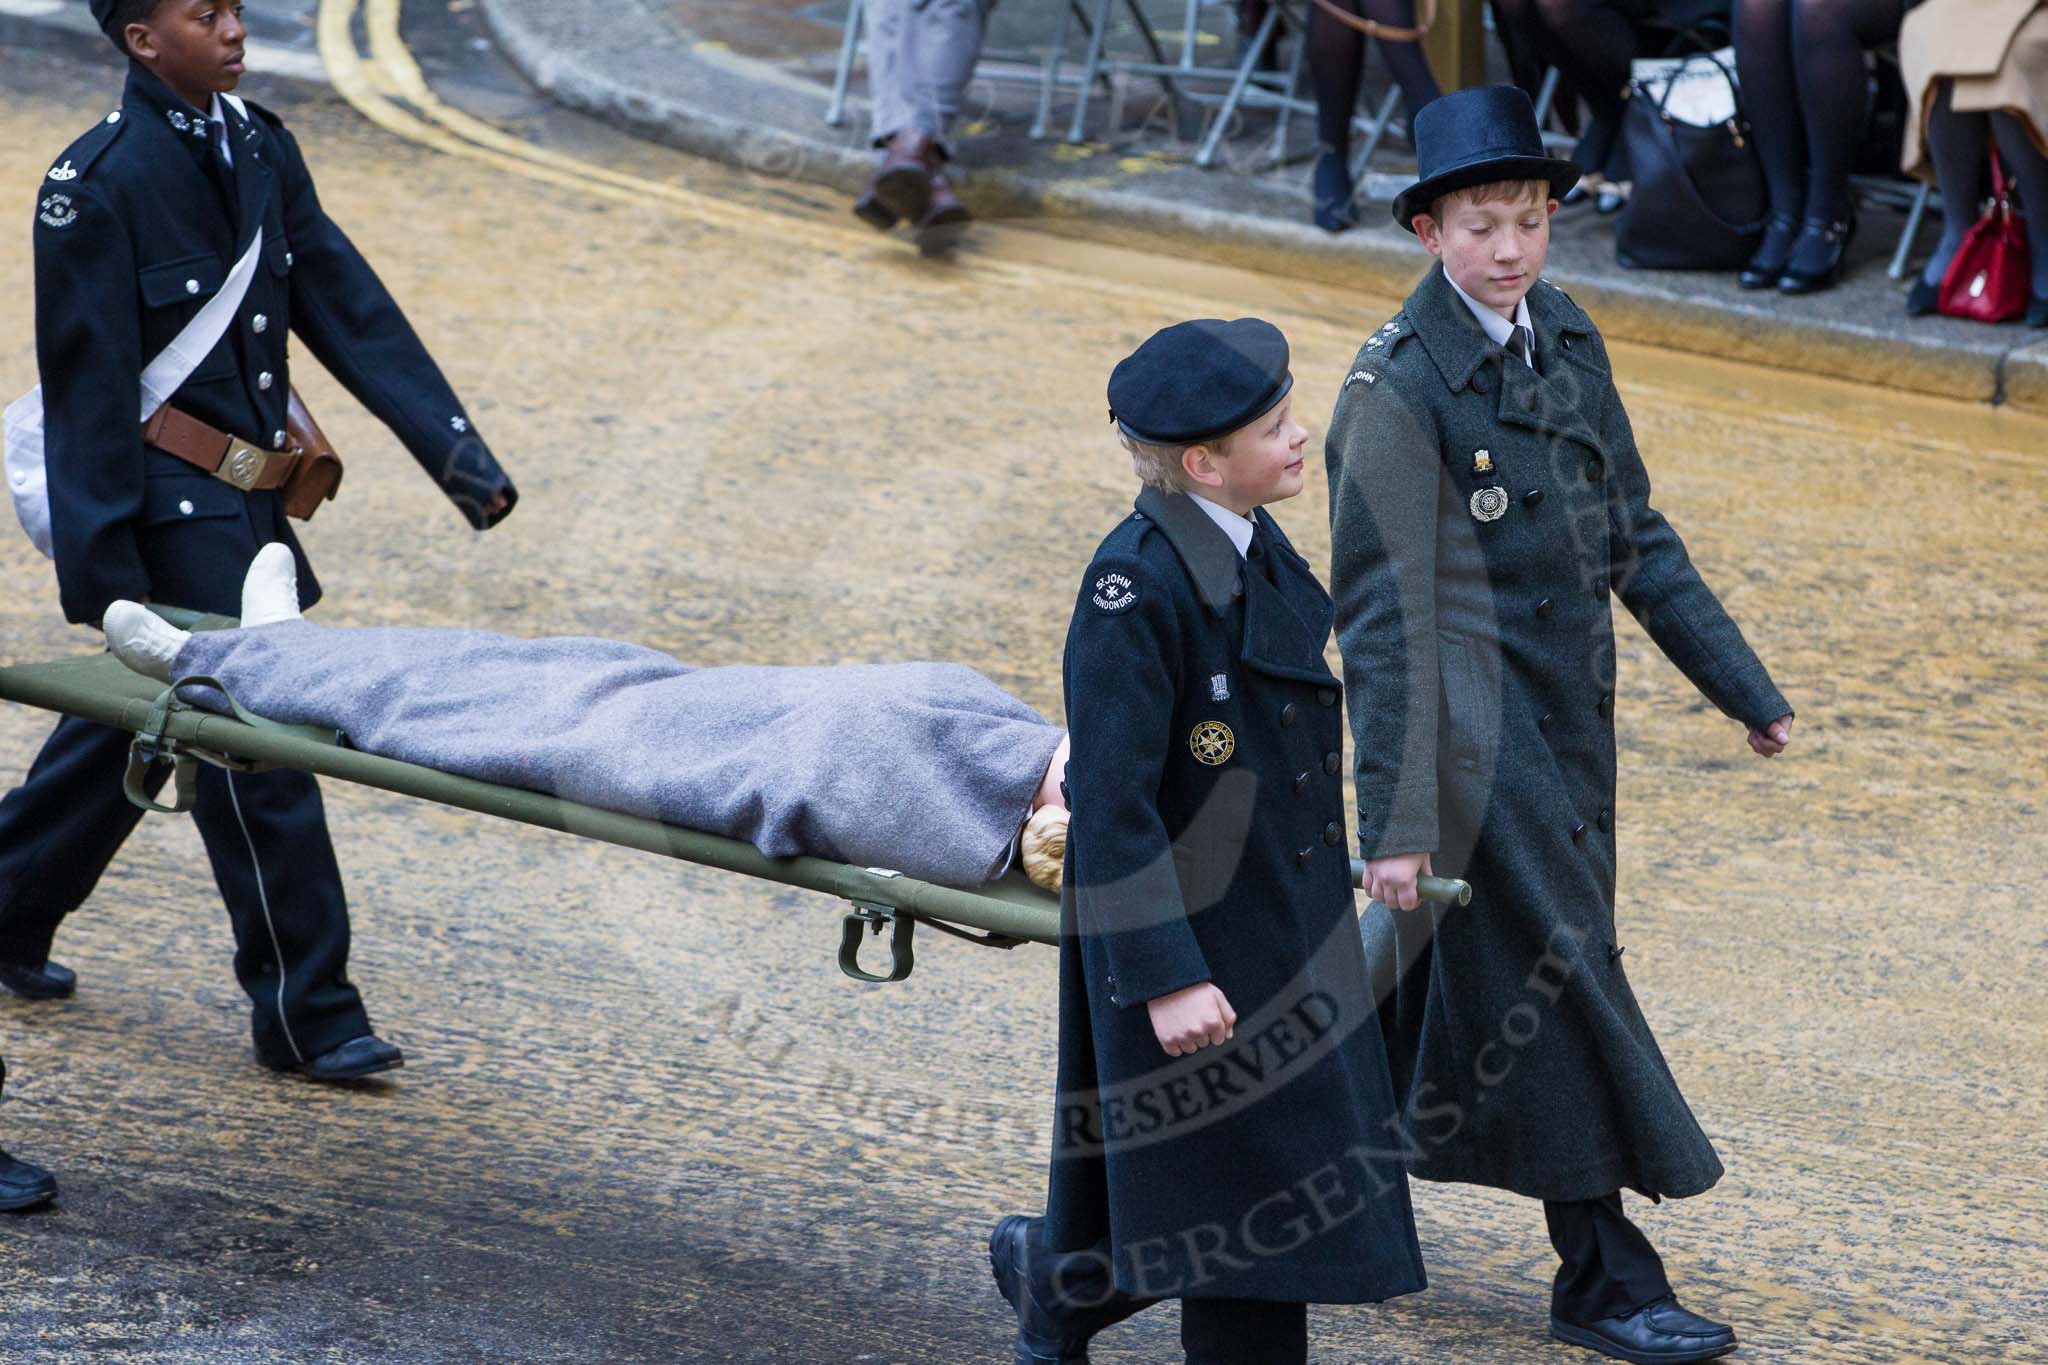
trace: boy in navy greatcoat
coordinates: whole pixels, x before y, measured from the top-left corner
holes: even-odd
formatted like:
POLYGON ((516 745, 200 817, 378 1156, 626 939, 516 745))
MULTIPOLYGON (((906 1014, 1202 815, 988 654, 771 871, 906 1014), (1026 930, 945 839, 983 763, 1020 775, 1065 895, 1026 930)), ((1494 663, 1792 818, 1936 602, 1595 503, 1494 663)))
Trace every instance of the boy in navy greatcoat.
POLYGON ((1005 1218, 990 1237, 996 1280, 1019 1314, 1016 1361, 1085 1361, 1091 1334, 1161 1298, 1180 1298, 1186 1359, 1206 1365, 1279 1365, 1306 1360, 1306 1304, 1377 1301, 1424 1287, 1394 1122, 1394 1098, 1356 926, 1342 799, 1340 686, 1323 659, 1332 619, 1330 599, 1262 506, 1299 492, 1306 432, 1292 420, 1287 342, 1269 323, 1245 320, 1185 322, 1158 333, 1116 368, 1108 389, 1112 412, 1144 486, 1133 512, 1103 541, 1082 581, 1064 658, 1070 816, 1062 910, 1059 1075, 1052 1168, 1045 1219, 1005 1218))
MULTIPOLYGON (((45 408, 45 449, 55 570, 66 619, 93 624, 120 597, 235 614, 243 575, 259 547, 274 540, 292 547, 304 602, 319 593, 274 489, 244 466, 270 466, 287 445, 288 330, 396 434, 479 530, 508 513, 516 494, 394 301, 320 204, 296 143, 273 113, 220 98, 240 82, 244 32, 232 0, 91 0, 95 20, 131 60, 122 105, 62 153, 38 188, 34 241, 37 349, 45 408), (262 231, 257 272, 225 333, 167 405, 246 450, 211 474, 145 441, 139 424, 141 371, 217 292, 262 231)), ((241 774, 203 767, 194 814, 236 933, 235 972, 252 1000, 256 1056, 267 1065, 324 1080, 351 1079, 400 1064, 399 1050, 377 1038, 347 973, 348 913, 315 781, 294 771, 241 774)), ((43 747, 24 784, 0 802, 0 984, 37 999, 71 994, 74 975, 47 958, 58 923, 88 895, 139 816, 121 794, 127 742, 121 732, 66 718, 43 747)))
POLYGON ((1723 1168, 1676 1084, 1627 982, 1615 924, 1615 684, 1611 600, 1619 599, 1678 668, 1769 757, 1789 743, 1791 709, 1658 511, 1597 327, 1562 291, 1542 279, 1551 213, 1580 168, 1546 155, 1528 97, 1511 86, 1458 91, 1423 107, 1414 122, 1422 179, 1396 199, 1395 214, 1441 262, 1353 360, 1328 432, 1335 598, 1356 752, 1360 832, 1371 895, 1397 911, 1372 965, 1394 979, 1386 1038, 1412 1132, 1411 1173, 1492 1186, 1542 1200, 1558 1259, 1549 1327, 1557 1338, 1632 1362, 1693 1362, 1735 1349, 1733 1330, 1683 1309, 1647 1236, 1624 1214, 1621 1191, 1680 1198, 1711 1188, 1723 1168), (1438 923, 1416 911, 1416 874, 1433 871, 1472 883, 1472 906, 1438 923))

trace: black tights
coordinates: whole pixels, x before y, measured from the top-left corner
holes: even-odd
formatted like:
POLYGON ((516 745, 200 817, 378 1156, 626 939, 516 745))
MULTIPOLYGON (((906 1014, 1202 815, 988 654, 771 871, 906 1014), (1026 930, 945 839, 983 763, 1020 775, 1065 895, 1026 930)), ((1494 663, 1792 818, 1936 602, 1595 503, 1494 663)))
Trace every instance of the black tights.
MULTIPOLYGON (((1316 97, 1318 142, 1345 157, 1348 153, 1351 128, 1365 61, 1365 36, 1324 12, 1319 5, 1311 5, 1308 57, 1316 97)), ((1400 91, 1411 125, 1415 112, 1441 92, 1417 42, 1379 41, 1380 51, 1400 91)), ((1411 27, 1415 20, 1415 0, 1337 0, 1362 16, 1392 27, 1411 27)))
POLYGON ((1541 61, 1557 67, 1565 82, 1582 93, 1593 116, 1572 156, 1589 173, 1606 173, 1617 140, 1631 61, 1639 54, 1635 23, 1656 15, 1655 0, 1494 0, 1497 22, 1512 26, 1530 42, 1541 61))
POLYGON ((1903 15, 1903 0, 1736 0, 1734 40, 1746 116, 1754 132, 1774 215, 1823 222, 1847 219, 1851 201, 1849 174, 1867 113, 1865 51, 1897 37, 1903 15))

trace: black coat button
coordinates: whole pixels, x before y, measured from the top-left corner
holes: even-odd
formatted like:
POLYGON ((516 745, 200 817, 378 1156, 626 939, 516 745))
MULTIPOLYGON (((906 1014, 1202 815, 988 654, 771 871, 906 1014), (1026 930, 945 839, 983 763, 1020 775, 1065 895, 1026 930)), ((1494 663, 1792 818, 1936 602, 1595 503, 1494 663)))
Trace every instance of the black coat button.
POLYGON ((1540 733, 1548 734, 1554 729, 1555 719, 1552 713, 1544 712, 1537 721, 1540 733))
POLYGON ((1483 369, 1473 374, 1470 381, 1470 386, 1473 392, 1483 395, 1489 391, 1490 385, 1489 375, 1483 369))
POLYGON ((1335 847, 1340 845, 1343 839, 1343 827, 1337 822, 1333 821, 1326 824, 1323 833, 1323 840, 1326 846, 1335 847))
POLYGON ((1604 462, 1597 456, 1587 460, 1584 471, 1587 482, 1598 482, 1604 475, 1604 462))
POLYGON ((1551 618, 1554 613, 1555 608, 1553 600, 1546 597, 1538 603, 1535 609, 1535 615, 1540 619, 1547 620, 1551 618))
POLYGON ((1572 338, 1568 335, 1560 336, 1560 343, 1565 350, 1570 350, 1572 346, 1572 338))
POLYGON ((1523 496, 1522 501, 1525 508, 1533 509, 1541 504, 1545 496, 1544 489, 1536 488, 1527 491, 1523 496))
POLYGON ((1604 694, 1597 703, 1596 710, 1601 719, 1609 719, 1613 716, 1614 702, 1612 694, 1604 694))
POLYGON ((1599 812, 1597 819, 1597 826, 1602 833, 1612 832, 1614 821, 1612 810, 1604 809, 1599 812))
POLYGON ((1589 827, 1583 822, 1578 822, 1571 828, 1571 838, 1575 844, 1583 844, 1589 827))
POLYGON ((1303 848, 1297 852, 1297 858, 1298 866, 1305 869, 1310 865, 1313 854, 1313 848, 1303 848))
POLYGON ((1341 762, 1340 755, 1334 751, 1327 754, 1323 762, 1323 768, 1326 774, 1334 776, 1339 773, 1341 762))
POLYGON ((1279 715, 1279 719, 1282 726, 1292 726, 1296 721, 1298 713, 1296 704, 1290 702, 1283 707, 1279 715))
POLYGON ((1332 707, 1336 705, 1339 699, 1339 692, 1333 688, 1320 688, 1317 693, 1317 699, 1320 705, 1327 707, 1332 707))
POLYGON ((1299 795, 1305 791, 1311 778, 1308 772, 1302 772, 1297 775, 1292 784, 1292 788, 1295 794, 1299 795))

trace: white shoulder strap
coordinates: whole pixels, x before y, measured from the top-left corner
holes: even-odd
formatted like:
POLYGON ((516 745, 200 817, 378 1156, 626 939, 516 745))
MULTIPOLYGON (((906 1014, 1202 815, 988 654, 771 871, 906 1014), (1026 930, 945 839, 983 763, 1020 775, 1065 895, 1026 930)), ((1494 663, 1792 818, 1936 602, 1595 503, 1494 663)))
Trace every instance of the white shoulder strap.
POLYGON ((141 421, 146 421, 173 395, 221 339, 241 305, 261 257, 265 234, 259 225, 248 251, 232 267, 221 289, 146 368, 141 377, 141 421))

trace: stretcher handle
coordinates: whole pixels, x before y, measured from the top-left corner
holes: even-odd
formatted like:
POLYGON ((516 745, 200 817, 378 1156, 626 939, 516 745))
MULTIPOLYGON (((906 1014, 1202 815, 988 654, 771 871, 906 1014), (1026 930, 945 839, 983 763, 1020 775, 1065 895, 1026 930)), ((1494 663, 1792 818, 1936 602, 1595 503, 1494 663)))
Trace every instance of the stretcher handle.
POLYGON ((137 735, 130 743, 127 767, 123 779, 123 792, 129 802, 145 812, 164 814, 184 814, 191 811, 196 799, 196 760, 184 753, 167 753, 142 735, 137 735), (173 762, 173 804, 166 806, 151 798, 146 787, 147 773, 157 762, 173 762))
MULTIPOLYGON (((1420 875, 1416 881, 1419 900, 1446 908, 1469 905, 1472 897, 1471 884, 1461 879, 1420 875)), ((1365 863, 1354 858, 1351 862, 1353 887, 1359 889, 1364 889, 1365 863)))
POLYGON ((917 921, 914 916, 891 907, 856 901, 855 908, 844 915, 838 958, 839 968, 850 978, 868 983, 883 984, 901 981, 910 975, 914 967, 913 936, 917 921), (870 932, 879 935, 885 924, 889 925, 891 969, 885 976, 872 973, 859 966, 859 952, 863 939, 870 932))

